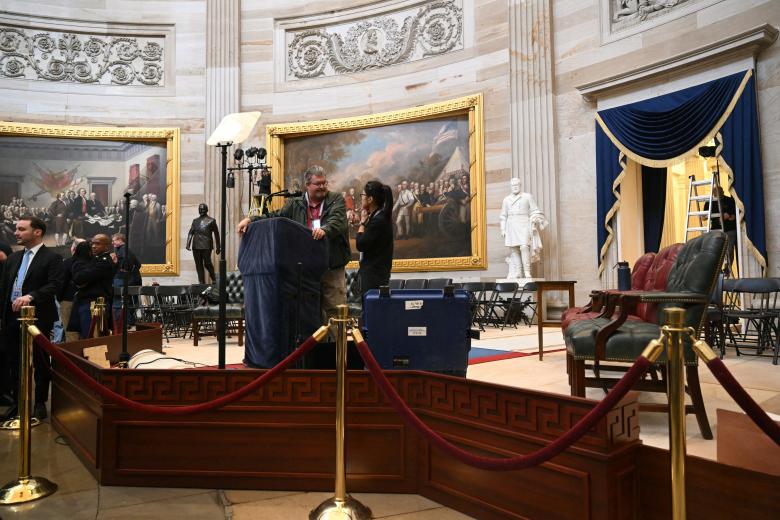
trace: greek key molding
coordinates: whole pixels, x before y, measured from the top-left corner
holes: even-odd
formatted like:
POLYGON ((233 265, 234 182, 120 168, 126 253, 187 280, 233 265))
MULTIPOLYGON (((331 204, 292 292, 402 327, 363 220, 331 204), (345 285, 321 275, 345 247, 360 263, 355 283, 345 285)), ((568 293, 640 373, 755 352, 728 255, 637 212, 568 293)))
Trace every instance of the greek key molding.
POLYGON ((463 0, 441 0, 413 5, 391 11, 392 5, 386 6, 387 11, 354 19, 346 23, 333 23, 323 26, 321 21, 314 27, 300 27, 284 31, 286 54, 285 79, 289 81, 367 71, 397 64, 416 61, 463 49, 463 0))
POLYGON ((147 24, 127 25, 85 22, 74 20, 39 18, 4 13, 0 15, 0 78, 55 83, 67 83, 84 85, 150 87, 158 89, 169 86, 170 76, 166 68, 170 67, 171 53, 166 44, 172 36, 172 26, 151 26, 147 24))

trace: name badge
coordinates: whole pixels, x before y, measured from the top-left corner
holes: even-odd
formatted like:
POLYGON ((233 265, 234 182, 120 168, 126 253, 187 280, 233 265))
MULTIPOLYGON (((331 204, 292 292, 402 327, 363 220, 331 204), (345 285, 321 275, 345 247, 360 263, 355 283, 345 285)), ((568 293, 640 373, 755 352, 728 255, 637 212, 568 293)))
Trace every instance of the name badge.
POLYGON ((312 229, 319 229, 321 226, 321 220, 319 219, 313 219, 312 222, 312 229))

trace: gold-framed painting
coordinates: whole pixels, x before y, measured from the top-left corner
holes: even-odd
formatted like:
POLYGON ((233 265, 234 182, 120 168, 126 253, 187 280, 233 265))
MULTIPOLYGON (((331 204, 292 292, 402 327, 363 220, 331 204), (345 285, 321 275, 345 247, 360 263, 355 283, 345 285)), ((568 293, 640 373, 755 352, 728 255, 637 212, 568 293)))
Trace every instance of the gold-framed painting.
POLYGON ((110 235, 121 233, 127 235, 130 250, 142 261, 142 275, 163 276, 179 275, 180 132, 178 128, 95 127, 0 122, 0 240, 15 245, 13 234, 15 220, 26 214, 41 218, 48 225, 44 243, 65 257, 70 256, 70 245, 77 239, 89 239, 100 233, 110 235), (127 192, 131 193, 129 222, 125 223, 125 196, 127 192))
POLYGON ((303 172, 311 165, 322 166, 327 174, 329 190, 342 193, 346 202, 353 259, 348 268, 358 268, 358 256, 354 240, 360 218, 360 194, 367 181, 376 179, 392 187, 394 202, 398 201, 400 192, 404 201, 415 201, 406 209, 397 203, 392 216, 395 238, 393 268, 394 272, 477 270, 486 268, 486 236, 483 113, 483 94, 475 94, 457 99, 395 111, 347 118, 285 124, 270 124, 265 127, 274 191, 282 189, 298 190, 303 188, 303 172))

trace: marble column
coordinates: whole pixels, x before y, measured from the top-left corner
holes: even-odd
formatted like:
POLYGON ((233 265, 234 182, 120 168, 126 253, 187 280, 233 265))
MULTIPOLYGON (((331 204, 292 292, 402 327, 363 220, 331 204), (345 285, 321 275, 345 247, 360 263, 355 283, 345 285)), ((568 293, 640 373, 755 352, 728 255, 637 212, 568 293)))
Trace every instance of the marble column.
POLYGON ((551 224, 542 232, 543 251, 541 263, 534 266, 534 275, 551 280, 560 279, 559 246, 558 190, 557 185, 558 178, 555 119, 553 109, 554 56, 552 46, 552 15, 551 0, 511 0, 509 4, 510 13, 510 67, 512 163, 512 176, 520 178, 522 190, 531 193, 551 224))
MULTIPOLYGON (((205 134, 207 139, 225 115, 240 111, 240 49, 239 45, 240 33, 240 0, 208 0, 207 5, 206 21, 207 27, 206 99, 206 109, 205 134)), ((218 148, 206 145, 204 196, 210 210, 210 214, 219 220, 221 209, 221 155, 218 148)), ((217 222, 221 226, 226 226, 226 253, 228 272, 235 269, 237 260, 238 240, 235 230, 239 214, 238 189, 227 191, 227 223, 217 222)), ((232 150, 230 150, 229 164, 232 163, 232 150)))

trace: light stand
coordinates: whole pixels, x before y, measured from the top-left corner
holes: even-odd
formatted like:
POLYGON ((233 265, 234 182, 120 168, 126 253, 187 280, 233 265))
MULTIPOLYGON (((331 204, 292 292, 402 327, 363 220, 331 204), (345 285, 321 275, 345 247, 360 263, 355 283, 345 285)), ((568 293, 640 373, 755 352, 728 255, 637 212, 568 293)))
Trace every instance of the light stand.
POLYGON ((122 294, 122 308, 121 312, 122 320, 122 350, 119 357, 120 366, 127 367, 130 357, 128 350, 128 328, 127 309, 129 305, 129 296, 128 292, 129 280, 130 227, 129 216, 131 192, 129 191, 124 194, 125 204, 125 255, 122 262, 123 277, 122 294))
POLYGON ((227 297, 226 290, 226 238, 227 216, 227 154, 228 148, 234 143, 230 142, 223 142, 216 145, 221 150, 221 214, 220 238, 222 246, 220 251, 218 283, 219 298, 218 309, 217 334, 218 344, 218 369, 224 369, 226 361, 226 301, 227 297))
POLYGON ((226 312, 226 277, 227 273, 226 264, 227 189, 228 172, 227 161, 228 148, 234 144, 239 144, 248 138, 256 126, 262 113, 259 112, 227 114, 207 140, 208 145, 220 148, 221 156, 221 194, 220 229, 221 247, 219 263, 219 274, 218 279, 219 301, 217 325, 218 353, 218 367, 224 370, 226 357, 226 331, 227 327, 226 312))

